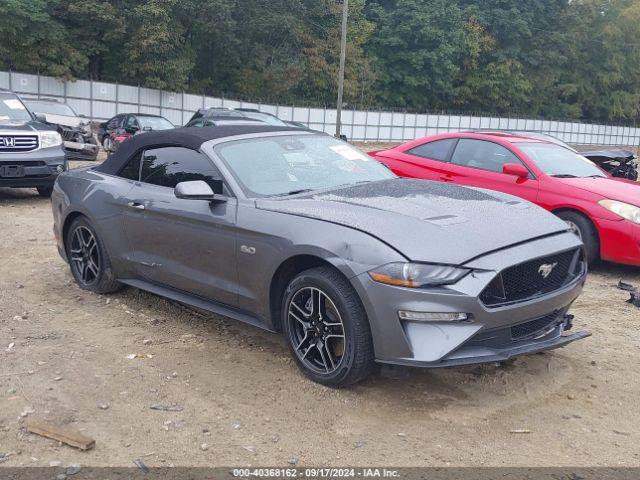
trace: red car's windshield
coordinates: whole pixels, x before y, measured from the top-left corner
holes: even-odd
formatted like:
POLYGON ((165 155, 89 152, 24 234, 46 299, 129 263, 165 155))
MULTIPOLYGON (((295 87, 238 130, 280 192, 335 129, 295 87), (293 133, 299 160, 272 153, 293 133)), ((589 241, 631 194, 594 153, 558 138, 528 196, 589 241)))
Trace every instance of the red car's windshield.
POLYGON ((523 142, 516 144, 542 171, 551 176, 571 178, 572 177, 607 177, 602 171, 589 160, 582 156, 567 149, 554 144, 542 143, 527 143, 523 142))

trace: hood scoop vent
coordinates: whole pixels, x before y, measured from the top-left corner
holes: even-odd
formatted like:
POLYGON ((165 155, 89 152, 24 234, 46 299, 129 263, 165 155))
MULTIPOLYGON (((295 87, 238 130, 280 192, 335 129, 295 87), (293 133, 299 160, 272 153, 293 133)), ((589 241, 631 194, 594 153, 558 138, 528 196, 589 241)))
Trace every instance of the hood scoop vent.
POLYGON ((468 221, 466 218, 456 215, 442 215, 438 216, 423 218, 423 220, 432 224, 440 226, 446 226, 464 223, 468 221))
POLYGON ((512 207, 520 209, 526 209, 530 208, 530 205, 526 203, 516 200, 512 200, 510 201, 506 201, 505 204, 512 207))

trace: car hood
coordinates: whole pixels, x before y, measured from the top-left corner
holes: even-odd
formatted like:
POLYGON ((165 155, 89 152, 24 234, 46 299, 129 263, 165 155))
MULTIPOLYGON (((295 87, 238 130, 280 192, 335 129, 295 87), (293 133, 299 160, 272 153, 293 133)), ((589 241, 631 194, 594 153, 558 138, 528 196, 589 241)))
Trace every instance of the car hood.
POLYGON ((587 158, 597 160, 602 158, 613 159, 633 159, 635 156, 634 152, 624 149, 610 149, 608 150, 600 150, 594 151, 578 152, 583 156, 587 158))
POLYGON ((557 178, 561 183, 575 187, 585 191, 599 195, 605 198, 615 200, 640 206, 640 183, 629 181, 619 181, 622 179, 615 179, 602 177, 594 178, 589 177, 585 178, 557 178))
POLYGON ((43 114, 45 118, 47 123, 51 124, 60 125, 67 127, 74 128, 79 128, 87 122, 82 119, 78 117, 62 115, 51 114, 47 114, 43 114))
POLYGON ((323 220, 365 232, 379 239, 413 261, 426 261, 460 265, 483 254, 533 239, 568 230, 566 224, 541 208, 521 199, 498 192, 414 179, 393 179, 278 199, 256 199, 256 207, 260 209, 323 220))
POLYGON ((30 133, 36 131, 47 131, 56 130, 49 126, 37 121, 21 121, 10 120, 6 121, 0 121, 0 131, 6 132, 19 133, 30 133))

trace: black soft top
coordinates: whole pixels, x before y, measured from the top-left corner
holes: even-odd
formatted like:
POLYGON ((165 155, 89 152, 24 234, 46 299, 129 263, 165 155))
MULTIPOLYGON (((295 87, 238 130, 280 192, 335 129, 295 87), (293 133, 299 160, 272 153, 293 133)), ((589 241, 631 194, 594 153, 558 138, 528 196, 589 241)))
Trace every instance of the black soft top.
POLYGON ((95 170, 108 174, 116 175, 133 155, 139 151, 154 148, 174 146, 198 150, 202 144, 210 140, 247 134, 286 131, 298 132, 306 130, 304 128, 273 126, 266 125, 237 125, 179 128, 166 130, 150 131, 132 137, 121 144, 116 152, 109 156, 105 162, 95 168, 95 170))

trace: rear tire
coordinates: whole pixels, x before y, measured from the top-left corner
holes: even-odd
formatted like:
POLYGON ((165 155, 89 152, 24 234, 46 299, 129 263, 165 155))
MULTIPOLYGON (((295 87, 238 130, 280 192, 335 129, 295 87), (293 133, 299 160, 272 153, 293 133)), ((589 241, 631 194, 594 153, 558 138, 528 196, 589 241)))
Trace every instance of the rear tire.
POLYGON ((313 381, 331 387, 343 387, 359 382, 371 374, 375 368, 373 343, 368 320, 363 306, 356 292, 338 271, 330 267, 319 267, 302 272, 291 281, 284 293, 282 303, 282 321, 283 329, 293 356, 300 369, 313 381))
POLYGON ((580 237, 585 246, 586 255, 588 264, 593 264, 599 260, 599 253, 600 247, 598 234, 594 226, 588 218, 579 213, 571 211, 563 211, 556 214, 558 217, 567 223, 574 233, 580 237))
POLYGON ((67 256, 72 274, 76 282, 82 289, 101 294, 113 292, 123 287, 115 278, 114 272, 107 251, 95 230, 86 217, 80 216, 74 220, 68 230, 65 245, 67 256))
POLYGON ((53 190, 53 186, 48 186, 50 187, 37 187, 38 194, 42 197, 46 198, 50 198, 52 194, 53 190))

